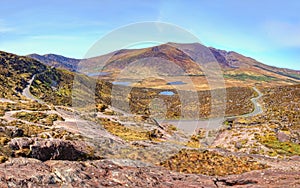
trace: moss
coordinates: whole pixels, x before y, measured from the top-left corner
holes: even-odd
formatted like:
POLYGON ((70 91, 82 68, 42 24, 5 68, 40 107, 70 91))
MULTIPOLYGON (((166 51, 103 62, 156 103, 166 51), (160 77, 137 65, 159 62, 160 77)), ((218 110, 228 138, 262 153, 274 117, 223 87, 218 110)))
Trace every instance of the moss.
POLYGON ((288 142, 280 142, 277 138, 274 132, 268 132, 263 135, 257 135, 255 136, 258 141, 267 147, 273 150, 268 153, 270 156, 283 155, 291 156, 292 155, 300 155, 300 145, 298 144, 287 141, 288 142))
POLYGON ((247 157, 243 157, 239 158, 234 156, 224 156, 217 153, 208 151, 188 150, 185 149, 180 151, 175 155, 171 157, 167 160, 159 164, 167 169, 176 171, 184 173, 203 174, 213 176, 217 175, 222 176, 234 174, 239 174, 254 170, 258 170, 267 168, 268 166, 264 165, 252 160, 247 157))
POLYGON ((21 149, 14 151, 14 156, 17 157, 28 157, 30 155, 30 151, 31 152, 29 148, 23 148, 25 149, 21 149))
POLYGON ((168 126, 167 124, 166 132, 170 134, 171 134, 177 131, 178 130, 177 127, 171 124, 169 124, 168 126))
POLYGON ((277 80, 277 78, 270 76, 263 75, 263 76, 250 75, 248 74, 242 73, 240 74, 226 74, 225 73, 224 78, 232 78, 237 80, 241 80, 243 81, 247 80, 264 81, 268 82, 273 80, 277 80))
POLYGON ((37 111, 42 111, 49 110, 49 108, 45 105, 43 105, 33 101, 29 101, 27 102, 23 102, 25 103, 20 102, 12 103, 4 102, 0 103, 0 112, 4 115, 5 112, 8 111, 24 110, 37 111))
POLYGON ((105 119, 101 119, 101 123, 104 127, 106 129, 111 133, 114 135, 119 137, 123 139, 123 140, 130 141, 150 140, 157 140, 156 136, 154 136, 153 132, 149 131, 139 130, 131 128, 129 128, 117 122, 114 122, 104 118, 105 119))
POLYGON ((48 126, 52 126, 54 121, 64 121, 64 119, 60 116, 56 114, 48 114, 40 112, 19 112, 15 114, 14 113, 13 117, 23 120, 24 120, 35 123, 40 123, 48 126))
POLYGON ((36 126, 28 124, 25 124, 21 122, 17 121, 13 121, 8 124, 10 126, 15 126, 23 130, 25 132, 23 133, 25 137, 31 137, 33 135, 37 136, 38 134, 46 131, 47 129, 47 128, 40 126, 36 126))
POLYGON ((201 146, 200 142, 200 138, 199 135, 192 135, 190 139, 186 145, 187 146, 193 148, 200 148, 201 146))

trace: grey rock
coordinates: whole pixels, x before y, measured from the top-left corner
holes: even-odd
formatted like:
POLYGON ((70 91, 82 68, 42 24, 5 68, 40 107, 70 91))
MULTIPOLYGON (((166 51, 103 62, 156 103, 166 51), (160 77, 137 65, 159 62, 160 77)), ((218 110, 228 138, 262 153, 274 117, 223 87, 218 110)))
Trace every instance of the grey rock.
POLYGON ((34 140, 31 138, 23 137, 21 138, 13 138, 9 143, 10 148, 14 149, 15 150, 23 149, 25 148, 29 148, 32 143, 33 145, 34 140))

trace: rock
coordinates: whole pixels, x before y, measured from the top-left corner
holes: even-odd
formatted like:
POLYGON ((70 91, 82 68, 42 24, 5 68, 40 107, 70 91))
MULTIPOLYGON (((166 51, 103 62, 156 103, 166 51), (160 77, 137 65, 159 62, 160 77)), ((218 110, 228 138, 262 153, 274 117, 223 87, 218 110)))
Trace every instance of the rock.
POLYGON ((240 142, 236 142, 235 144, 235 148, 240 149, 243 147, 242 143, 240 142))
POLYGON ((209 188, 224 187, 268 187, 272 188, 279 187, 299 187, 300 179, 299 180, 300 171, 290 171, 273 169, 269 169, 261 171, 253 171, 237 175, 233 175, 221 177, 206 176, 202 175, 171 172, 163 168, 156 166, 145 166, 141 165, 136 168, 136 162, 126 161, 125 163, 118 161, 117 163, 108 159, 104 160, 86 161, 81 162, 77 161, 57 161, 51 160, 44 162, 35 159, 19 158, 11 159, 0 165, 0 183, 1 187, 54 187, 132 187, 173 187, 177 188, 186 187, 205 187, 209 188))
POLYGON ((121 166, 109 160, 101 160, 81 162, 69 161, 53 161, 53 160, 42 162, 35 159, 17 158, 19 159, 11 159, 5 163, 0 164, 0 185, 4 187, 75 187, 153 187, 202 187, 216 187, 210 177, 175 173, 171 172, 159 167, 139 167, 121 166))
POLYGON ((159 130, 158 129, 154 129, 150 131, 149 132, 149 137, 152 138, 162 138, 163 137, 163 133, 159 130))
POLYGON ((280 142, 286 142, 290 140, 290 136, 281 131, 280 130, 277 134, 277 137, 280 142))
POLYGON ((0 127, 0 132, 5 132, 5 127, 0 127))
POLYGON ((14 150, 25 149, 25 148, 29 148, 30 145, 33 144, 34 140, 31 138, 24 137, 20 138, 13 138, 9 143, 10 148, 14 150))
POLYGON ((32 146, 31 144, 30 148, 31 152, 30 157, 38 159, 42 161, 51 160, 68 160, 72 161, 79 160, 83 160, 93 155, 90 150, 92 149, 90 148, 82 142, 76 142, 66 141, 58 139, 47 139, 45 140, 36 141, 32 146))
POLYGON ((5 129, 6 134, 10 136, 11 137, 19 137, 23 136, 24 132, 23 130, 14 126, 6 126, 5 129))

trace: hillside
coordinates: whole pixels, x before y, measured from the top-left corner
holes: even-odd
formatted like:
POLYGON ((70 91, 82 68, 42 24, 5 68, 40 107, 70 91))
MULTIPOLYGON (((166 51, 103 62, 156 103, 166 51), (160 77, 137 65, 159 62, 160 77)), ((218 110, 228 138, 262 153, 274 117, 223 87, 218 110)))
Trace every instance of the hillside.
MULTIPOLYGON (((227 87, 245 86, 246 87, 253 86, 257 84, 264 86, 294 84, 300 82, 300 72, 288 69, 273 67, 259 62, 252 58, 244 56, 235 52, 229 52, 213 48, 208 48, 198 43, 184 44, 173 43, 169 43, 157 46, 141 49, 120 50, 100 56, 80 61, 68 58, 55 58, 55 66, 74 71, 74 66, 78 64, 77 71, 92 76, 111 81, 116 79, 121 80, 125 80, 134 83, 142 78, 144 79, 144 83, 138 83, 136 87, 145 87, 170 89, 169 85, 165 82, 152 81, 156 79, 146 77, 168 77, 169 82, 175 82, 187 78, 193 81, 194 85, 188 84, 184 86, 187 90, 194 86, 199 90, 205 90, 209 89, 203 70, 206 66, 210 66, 210 62, 215 61, 219 64, 227 87)), ((38 58, 46 64, 51 64, 48 59, 38 58)))
POLYGON ((46 66, 37 61, 27 57, 19 56, 13 54, 0 51, 0 82, 1 80, 0 88, 1 92, 0 93, 0 97, 3 98, 18 98, 21 91, 26 87, 27 83, 31 78, 34 74, 40 73, 46 70, 47 68, 46 66))
POLYGON ((43 63, 48 66, 51 66, 57 68, 62 68, 71 71, 76 71, 77 66, 80 61, 79 59, 70 58, 59 55, 51 54, 41 55, 35 54, 31 54, 27 56, 30 57, 43 63))

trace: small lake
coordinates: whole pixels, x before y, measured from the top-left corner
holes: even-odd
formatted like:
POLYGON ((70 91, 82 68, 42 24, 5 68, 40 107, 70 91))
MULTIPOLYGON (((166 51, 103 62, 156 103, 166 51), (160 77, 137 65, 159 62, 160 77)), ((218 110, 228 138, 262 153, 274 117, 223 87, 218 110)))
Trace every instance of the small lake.
POLYGON ((173 82, 168 82, 167 85, 183 85, 187 83, 180 81, 175 81, 173 82))
POLYGON ((160 95, 173 96, 175 93, 171 91, 163 91, 159 93, 160 95))
POLYGON ((133 83, 125 81, 124 81, 115 81, 111 83, 114 85, 127 86, 129 86, 133 83))
POLYGON ((108 72, 98 72, 96 73, 90 73, 87 75, 91 77, 98 76, 106 76, 112 74, 108 72))

